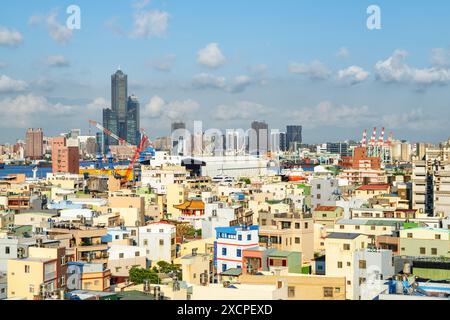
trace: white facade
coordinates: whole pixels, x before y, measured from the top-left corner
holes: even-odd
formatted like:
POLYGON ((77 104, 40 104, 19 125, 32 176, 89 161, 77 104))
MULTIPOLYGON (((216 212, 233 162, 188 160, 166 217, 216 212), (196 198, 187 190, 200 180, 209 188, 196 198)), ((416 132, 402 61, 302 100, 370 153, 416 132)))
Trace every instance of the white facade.
POLYGON ((216 228, 215 254, 214 259, 216 266, 217 273, 219 274, 227 270, 237 268, 243 268, 243 263, 242 252, 243 250, 258 246, 259 240, 258 234, 259 230, 257 226, 252 226, 247 228, 235 227, 230 227, 216 228))
POLYGON ((143 227, 139 227, 138 240, 139 247, 145 248, 146 252, 145 253, 147 258, 153 262, 162 261, 171 262, 175 257, 175 245, 176 227, 173 225, 165 223, 153 223, 143 227))
POLYGON ((249 178, 263 176, 267 175, 268 160, 263 159, 252 156, 218 156, 214 157, 196 157, 195 159, 206 163, 206 165, 200 169, 203 176, 216 177, 214 176, 225 175, 237 179, 241 177, 245 177, 249 178))

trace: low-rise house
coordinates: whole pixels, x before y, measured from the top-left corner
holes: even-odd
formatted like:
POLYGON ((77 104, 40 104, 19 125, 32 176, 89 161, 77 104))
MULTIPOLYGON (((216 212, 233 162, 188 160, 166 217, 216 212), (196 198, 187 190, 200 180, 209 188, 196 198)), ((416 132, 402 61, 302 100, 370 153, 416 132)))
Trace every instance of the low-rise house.
POLYGON ((146 250, 143 248, 134 246, 118 245, 112 245, 108 250, 108 262, 107 266, 111 271, 111 276, 118 279, 119 281, 124 280, 129 277, 129 271, 132 267, 147 268, 146 250))
POLYGON ((403 256, 432 257, 443 257, 450 258, 450 230, 431 228, 416 228, 412 229, 408 229, 400 230, 400 254, 403 256))
POLYGON ((146 258, 151 261, 152 264, 162 260, 171 263, 176 257, 176 226, 166 222, 155 222, 138 228, 138 245, 146 250, 146 258))
POLYGON ((328 228, 333 227, 336 223, 339 220, 343 218, 344 210, 343 208, 336 206, 319 206, 314 209, 313 214, 314 223, 323 225, 328 228))

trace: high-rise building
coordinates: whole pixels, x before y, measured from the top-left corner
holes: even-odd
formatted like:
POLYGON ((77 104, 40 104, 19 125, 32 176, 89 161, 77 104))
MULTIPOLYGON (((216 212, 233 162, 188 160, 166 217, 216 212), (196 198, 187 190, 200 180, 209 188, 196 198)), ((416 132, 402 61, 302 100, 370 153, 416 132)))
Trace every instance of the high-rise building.
POLYGON ((128 98, 127 106, 126 129, 126 136, 125 140, 133 145, 138 145, 140 142, 140 105, 138 99, 134 94, 128 98))
POLYGON ((39 128, 40 129, 33 129, 31 128, 27 130, 26 134, 25 157, 26 158, 32 160, 39 160, 43 158, 43 130, 39 128))
POLYGON ((252 132, 249 138, 249 153, 255 155, 261 156, 266 154, 269 150, 269 128, 267 123, 263 121, 253 121, 251 125, 252 132))
MULTIPOLYGON (((140 105, 137 97, 133 95, 128 98, 127 77, 120 69, 111 76, 111 108, 107 108, 103 110, 103 126, 132 145, 138 145, 140 141, 140 105)), ((110 146, 116 145, 120 144, 117 140, 107 135, 104 135, 103 140, 103 153, 107 152, 110 146)))
POLYGON ((287 126, 286 139, 286 143, 287 149, 291 151, 295 151, 299 150, 302 143, 302 126, 300 125, 289 125, 287 126))
POLYGON ((172 154, 175 155, 183 155, 186 151, 187 137, 185 136, 186 124, 183 122, 173 122, 171 125, 171 146, 172 154))
POLYGON ((340 142, 336 143, 327 143, 326 145, 327 153, 338 154, 342 157, 347 157, 351 156, 351 151, 349 147, 349 144, 344 142, 340 142))
POLYGON ((65 137, 56 137, 52 139, 52 173, 66 173, 79 174, 79 150, 78 146, 72 146, 68 145, 65 137))

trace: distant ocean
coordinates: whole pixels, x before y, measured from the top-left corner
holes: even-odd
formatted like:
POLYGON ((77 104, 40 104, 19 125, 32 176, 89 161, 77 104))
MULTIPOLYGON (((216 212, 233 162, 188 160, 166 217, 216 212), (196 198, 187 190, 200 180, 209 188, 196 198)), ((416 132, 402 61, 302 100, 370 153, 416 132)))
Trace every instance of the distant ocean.
MULTIPOLYGON (((0 178, 5 177, 10 174, 24 174, 28 177, 33 177, 33 166, 13 166, 5 165, 5 168, 2 170, 0 170, 0 178)), ((38 167, 36 175, 39 178, 45 178, 47 174, 52 172, 52 167, 38 167)), ((83 161, 79 163, 81 167, 93 165, 95 164, 95 162, 83 161)), ((127 165, 130 163, 127 161, 115 162, 114 165, 127 165)), ((102 164, 106 166, 108 164, 104 163, 102 164)))

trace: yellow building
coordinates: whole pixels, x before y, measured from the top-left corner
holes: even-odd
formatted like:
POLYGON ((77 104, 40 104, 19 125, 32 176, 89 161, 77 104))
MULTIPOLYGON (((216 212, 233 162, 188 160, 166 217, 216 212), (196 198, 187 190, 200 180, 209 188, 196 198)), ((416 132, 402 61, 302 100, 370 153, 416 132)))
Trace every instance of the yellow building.
POLYGON ((187 199, 187 191, 184 185, 176 184, 169 184, 166 188, 167 193, 166 197, 167 209, 167 217, 173 220, 178 220, 178 218, 181 214, 181 210, 174 207, 181 204, 187 199))

